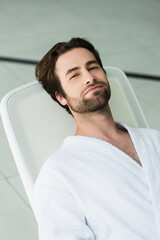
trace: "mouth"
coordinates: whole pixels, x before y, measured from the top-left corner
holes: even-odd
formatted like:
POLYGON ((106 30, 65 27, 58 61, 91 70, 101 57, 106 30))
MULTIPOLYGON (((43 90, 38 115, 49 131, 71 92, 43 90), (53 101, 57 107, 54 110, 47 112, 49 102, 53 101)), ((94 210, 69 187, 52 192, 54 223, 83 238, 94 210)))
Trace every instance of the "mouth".
POLYGON ((101 85, 96 85, 94 86, 93 86, 88 89, 87 90, 84 95, 88 95, 87 94, 95 91, 101 88, 103 86, 101 85))

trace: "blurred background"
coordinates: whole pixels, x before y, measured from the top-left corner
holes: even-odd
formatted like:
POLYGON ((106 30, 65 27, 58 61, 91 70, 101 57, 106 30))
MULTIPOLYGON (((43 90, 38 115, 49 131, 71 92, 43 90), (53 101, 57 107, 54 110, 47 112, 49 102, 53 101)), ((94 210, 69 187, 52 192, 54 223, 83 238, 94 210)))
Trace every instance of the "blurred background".
MULTIPOLYGON (((119 68, 127 73, 142 74, 149 75, 149 78, 137 78, 129 75, 129 80, 133 88, 150 127, 160 130, 160 80, 152 79, 152 76, 160 76, 160 0, 57 0, 0 0, 0 99, 8 92, 17 87, 35 80, 34 72, 35 64, 18 62, 16 60, 36 61, 40 60, 47 51, 55 44, 60 41, 67 41, 73 37, 84 37, 91 41, 99 51, 103 62, 103 66, 114 66, 119 68)), ((0 118, 0 230, 0 239, 5 240, 38 240, 37 224, 29 204, 10 150, 8 144, 3 128, 2 123, 0 118)))

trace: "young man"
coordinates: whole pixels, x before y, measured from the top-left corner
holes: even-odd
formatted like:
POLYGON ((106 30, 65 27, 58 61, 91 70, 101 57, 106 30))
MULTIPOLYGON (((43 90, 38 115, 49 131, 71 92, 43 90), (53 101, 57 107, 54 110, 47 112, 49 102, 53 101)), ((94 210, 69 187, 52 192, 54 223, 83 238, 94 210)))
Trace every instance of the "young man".
POLYGON ((111 94, 109 84, 98 53, 90 42, 76 37, 67 42, 57 43, 43 58, 36 66, 36 76, 45 89, 51 96, 56 101, 68 111, 75 119, 77 126, 75 136, 67 137, 59 150, 48 159, 43 166, 35 185, 35 208, 39 229, 39 234, 40 240, 62 239, 65 240, 72 239, 77 240, 81 239, 88 240, 117 240, 121 239, 126 240, 156 240, 160 239, 160 183, 159 179, 160 173, 160 132, 149 129, 133 129, 124 124, 119 124, 114 122, 108 103, 111 94))

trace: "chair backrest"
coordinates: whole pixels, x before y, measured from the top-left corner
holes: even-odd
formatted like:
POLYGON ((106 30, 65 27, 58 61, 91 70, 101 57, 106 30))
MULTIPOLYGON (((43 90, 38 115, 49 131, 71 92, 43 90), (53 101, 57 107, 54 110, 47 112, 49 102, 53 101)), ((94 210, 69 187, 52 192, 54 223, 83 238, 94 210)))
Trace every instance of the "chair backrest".
MULTIPOLYGON (((37 80, 9 92, 9 93, 4 96, 1 102, 1 113, 2 119, 8 140, 17 166, 21 178, 33 210, 34 210, 33 201, 33 186, 40 169, 45 160, 59 148, 66 136, 74 134, 76 127, 74 119, 62 108, 55 102, 51 98, 44 90, 37 80)), ((134 93, 128 80, 124 73, 119 69, 112 67, 105 67, 107 74, 107 76, 111 86, 112 96, 110 101, 110 105, 113 116, 116 121, 124 122, 133 127, 149 127, 139 105, 134 93)))

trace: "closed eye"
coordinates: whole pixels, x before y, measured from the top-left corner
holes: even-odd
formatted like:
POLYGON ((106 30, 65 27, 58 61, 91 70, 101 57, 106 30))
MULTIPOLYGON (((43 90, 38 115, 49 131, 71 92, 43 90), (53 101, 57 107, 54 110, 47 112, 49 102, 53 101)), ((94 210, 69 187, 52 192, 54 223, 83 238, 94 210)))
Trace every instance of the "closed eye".
POLYGON ((80 74, 76 73, 73 75, 72 75, 70 79, 72 79, 78 76, 80 74))
POLYGON ((99 68, 96 66, 93 67, 89 68, 89 71, 92 70, 99 68))

